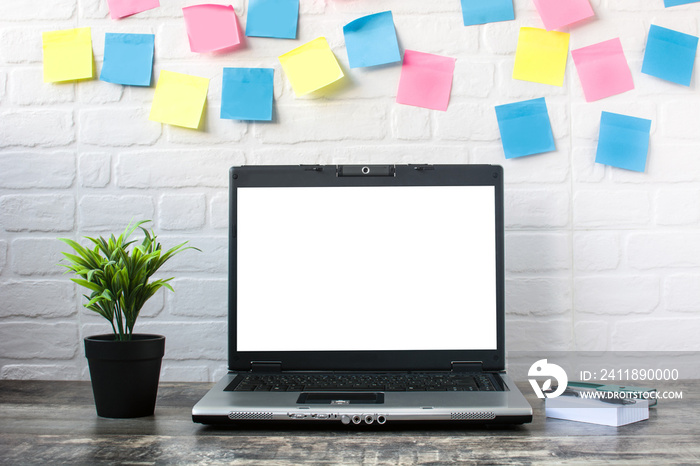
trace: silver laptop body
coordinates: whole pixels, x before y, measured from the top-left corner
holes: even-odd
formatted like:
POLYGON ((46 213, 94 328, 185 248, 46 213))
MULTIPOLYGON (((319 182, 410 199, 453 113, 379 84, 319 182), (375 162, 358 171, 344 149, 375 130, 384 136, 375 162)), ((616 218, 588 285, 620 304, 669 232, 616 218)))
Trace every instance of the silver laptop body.
POLYGON ((406 422, 507 423, 518 424, 532 421, 532 408, 505 372, 503 173, 498 165, 370 165, 320 166, 234 166, 230 171, 229 300, 229 372, 192 408, 193 421, 207 425, 266 421, 379 425, 406 422), (317 376, 344 380, 335 388, 316 385, 317 376), (394 382, 419 375, 418 386, 397 386, 394 382), (437 382, 449 379, 469 382, 446 389, 437 382))

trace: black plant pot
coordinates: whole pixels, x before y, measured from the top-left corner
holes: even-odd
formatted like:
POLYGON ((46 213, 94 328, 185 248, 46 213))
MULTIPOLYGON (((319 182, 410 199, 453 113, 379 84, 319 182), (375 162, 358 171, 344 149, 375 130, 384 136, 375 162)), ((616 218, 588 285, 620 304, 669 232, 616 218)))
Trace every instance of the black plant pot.
POLYGON ((132 341, 116 341, 113 334, 89 336, 84 339, 86 357, 88 361, 94 397, 98 416, 109 418, 132 418, 154 415, 161 363, 165 347, 165 337, 160 335, 140 334, 132 334, 132 341))

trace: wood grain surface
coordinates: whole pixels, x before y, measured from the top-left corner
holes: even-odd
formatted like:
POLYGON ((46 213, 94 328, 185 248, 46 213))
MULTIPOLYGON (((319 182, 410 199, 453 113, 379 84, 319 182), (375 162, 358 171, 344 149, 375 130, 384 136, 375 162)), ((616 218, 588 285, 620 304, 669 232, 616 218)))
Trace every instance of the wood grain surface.
POLYGON ((700 464, 700 398, 697 393, 700 381, 683 381, 665 385, 662 389, 683 391, 683 400, 663 401, 651 411, 650 420, 617 428, 544 418, 542 401, 535 398, 527 384, 519 384, 536 412, 533 423, 520 426, 495 427, 468 425, 461 427, 392 426, 388 424, 360 429, 338 423, 281 427, 242 426, 217 428, 192 423, 191 408, 212 385, 201 383, 161 383, 155 416, 128 420, 103 419, 96 416, 89 382, 0 381, 0 464, 239 464, 246 463, 299 464, 512 464, 601 464, 605 463, 638 464, 700 464))

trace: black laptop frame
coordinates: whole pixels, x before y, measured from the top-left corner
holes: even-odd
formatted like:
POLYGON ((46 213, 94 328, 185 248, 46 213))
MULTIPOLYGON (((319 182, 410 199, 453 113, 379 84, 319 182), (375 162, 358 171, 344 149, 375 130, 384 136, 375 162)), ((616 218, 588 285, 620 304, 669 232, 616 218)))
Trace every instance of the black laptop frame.
POLYGON ((230 168, 229 227, 228 363, 230 371, 249 371, 255 363, 290 371, 406 371, 451 370, 454 363, 478 363, 484 371, 504 371, 505 365, 504 220, 503 168, 496 165, 356 165, 269 166, 238 166, 230 168), (259 351, 249 352, 237 351, 236 341, 237 331, 237 189, 253 187, 339 187, 344 186, 493 186, 495 195, 496 297, 497 348, 482 350, 358 351, 259 351))

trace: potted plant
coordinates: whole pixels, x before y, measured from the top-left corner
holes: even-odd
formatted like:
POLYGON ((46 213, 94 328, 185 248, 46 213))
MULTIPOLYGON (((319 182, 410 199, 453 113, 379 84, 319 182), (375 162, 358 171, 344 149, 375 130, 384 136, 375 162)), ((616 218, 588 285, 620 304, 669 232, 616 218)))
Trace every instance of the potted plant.
POLYGON ((128 418, 148 416, 154 413, 161 364, 165 346, 165 337, 161 335, 141 334, 133 332, 136 321, 144 304, 162 287, 174 291, 169 283, 172 278, 152 280, 152 276, 165 262, 178 253, 194 247, 185 247, 187 241, 164 252, 154 232, 141 227, 148 219, 128 226, 117 239, 112 234, 109 239, 84 237, 92 243, 91 247, 85 247, 70 239, 59 239, 71 247, 75 254, 63 252, 67 264, 60 264, 78 276, 70 280, 90 290, 84 306, 102 316, 111 323, 112 334, 89 336, 84 339, 86 357, 88 362, 98 416, 112 418, 128 418), (129 238, 138 227, 143 231, 144 239, 140 244, 129 238))

